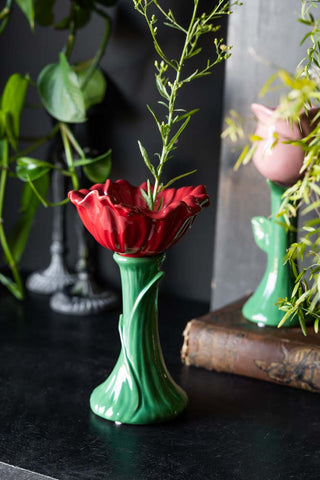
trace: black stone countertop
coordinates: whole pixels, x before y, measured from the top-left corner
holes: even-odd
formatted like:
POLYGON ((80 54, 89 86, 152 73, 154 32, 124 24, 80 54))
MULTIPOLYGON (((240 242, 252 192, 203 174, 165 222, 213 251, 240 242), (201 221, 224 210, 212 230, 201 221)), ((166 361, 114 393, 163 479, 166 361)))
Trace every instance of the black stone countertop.
MULTIPOLYGON (((92 389, 103 381, 114 365, 120 349, 117 328, 119 310, 88 318, 67 317, 49 311, 47 297, 31 296, 23 305, 4 295, 0 300, 0 327, 1 335, 0 368, 0 461, 61 480, 125 480, 174 479, 265 480, 318 479, 320 475, 320 444, 319 395, 240 377, 184 367, 180 362, 179 353, 182 343, 182 330, 189 319, 207 313, 208 305, 169 297, 160 298, 160 333, 165 360, 171 374, 187 391, 190 401, 186 412, 176 420, 168 423, 146 426, 117 425, 100 419, 90 412, 88 401, 92 389)), ((0 480, 33 478, 29 472, 20 471, 17 477, 2 465, 0 480)))

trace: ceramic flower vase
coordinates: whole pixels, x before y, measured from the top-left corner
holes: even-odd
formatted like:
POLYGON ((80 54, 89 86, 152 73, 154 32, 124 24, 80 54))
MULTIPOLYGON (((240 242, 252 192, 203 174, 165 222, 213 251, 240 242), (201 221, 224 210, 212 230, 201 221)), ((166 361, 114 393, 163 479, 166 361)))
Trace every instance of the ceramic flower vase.
POLYGON ((122 346, 119 358, 112 372, 104 383, 98 386, 93 392, 90 399, 90 403, 92 411, 103 418, 117 422, 133 424, 147 424, 171 419, 183 411, 187 403, 187 395, 172 379, 164 363, 158 333, 158 310, 157 306, 158 290, 158 285, 164 273, 160 269, 164 256, 148 257, 125 257, 114 253, 114 259, 120 268, 123 294, 123 313, 120 317, 119 326, 119 332, 122 346))
POLYGON ((100 244, 114 252, 114 258, 120 269, 122 286, 123 306, 123 313, 120 317, 119 328, 121 343, 121 353, 113 370, 105 382, 98 386, 93 392, 90 399, 90 405, 93 412, 102 418, 120 423, 137 424, 148 424, 172 419, 184 410, 187 403, 186 393, 173 381, 164 363, 158 333, 158 285, 163 275, 161 268, 165 251, 179 240, 187 231, 202 208, 209 204, 209 198, 204 186, 163 189, 158 195, 155 209, 150 211, 140 190, 148 191, 146 182, 136 187, 121 179, 116 182, 107 180, 105 184, 94 185, 91 189, 69 192, 69 198, 76 207, 83 224, 100 244))
POLYGON ((313 121, 319 111, 319 108, 312 108, 307 112, 302 112, 298 122, 291 123, 287 120, 280 118, 278 112, 277 108, 270 108, 264 105, 253 103, 251 108, 258 121, 255 136, 260 137, 260 141, 255 142, 256 149, 253 158, 254 165, 261 174, 266 178, 276 183, 286 186, 292 185, 304 174, 300 172, 304 159, 304 150, 298 145, 292 144, 287 142, 294 141, 298 141, 309 135, 314 127, 313 121))
MULTIPOLYGON (((243 314, 245 318, 262 326, 268 326, 277 327, 284 315, 283 311, 279 310, 276 304, 280 298, 290 298, 294 287, 295 279, 289 263, 284 264, 285 255, 289 246, 296 241, 297 218, 291 218, 291 230, 287 232, 283 225, 283 219, 277 217, 285 190, 303 176, 302 167, 304 159, 304 151, 300 145, 290 143, 290 141, 298 141, 310 134, 313 128, 312 123, 318 112, 319 108, 312 108, 307 112, 302 111, 299 121, 291 123, 280 116, 277 108, 269 108, 260 104, 252 104, 251 107, 258 120, 255 134, 260 140, 256 142, 253 162, 257 169, 267 180, 271 193, 271 218, 255 217, 251 220, 256 243, 268 256, 268 261, 265 273, 257 289, 243 307, 243 314)), ((285 326, 294 326, 299 324, 297 316, 286 321, 285 326)))
MULTIPOLYGON (((284 264, 284 260, 288 246, 296 241, 296 227, 297 219, 292 220, 293 231, 287 231, 281 223, 281 218, 277 218, 282 199, 281 198, 286 188, 267 180, 271 193, 271 218, 262 217, 253 217, 252 223, 254 238, 257 245, 260 249, 267 253, 268 258, 266 271, 258 287, 254 293, 245 304, 243 308, 243 316, 249 320, 256 323, 260 326, 266 326, 277 327, 281 320, 284 314, 277 306, 276 303, 280 298, 290 298, 294 285, 294 276, 289 263, 284 264)), ((291 321, 287 321, 283 326, 293 326, 299 323, 298 318, 294 317, 291 321)))

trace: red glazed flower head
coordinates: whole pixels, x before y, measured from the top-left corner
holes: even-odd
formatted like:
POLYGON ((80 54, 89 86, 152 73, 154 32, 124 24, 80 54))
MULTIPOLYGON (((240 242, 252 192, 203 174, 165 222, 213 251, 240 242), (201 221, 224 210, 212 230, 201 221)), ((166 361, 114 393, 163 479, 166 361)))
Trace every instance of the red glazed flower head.
POLYGON ((151 211, 147 206, 140 190, 147 190, 146 182, 138 187, 133 186, 124 180, 114 182, 107 180, 105 184, 96 184, 88 190, 70 191, 68 197, 76 207, 83 224, 99 243, 104 247, 123 255, 137 257, 158 255, 176 243, 186 232, 191 226, 196 216, 204 206, 209 205, 209 198, 204 186, 190 186, 177 189, 172 188, 163 190, 158 194, 157 203, 161 208, 151 211))
POLYGON ((257 147, 253 157, 253 162, 260 173, 265 177, 272 181, 286 185, 293 185, 301 176, 300 170, 303 164, 304 156, 304 152, 300 146, 293 145, 283 142, 302 139, 311 133, 312 129, 312 121, 319 109, 315 108, 310 109, 308 116, 303 112, 300 117, 300 125, 294 122, 291 127, 290 122, 276 116, 276 109, 269 108, 263 105, 254 103, 250 106, 258 121, 257 128, 255 134, 263 139, 257 142, 257 147), (274 134, 277 134, 278 142, 274 145, 275 138, 274 134))

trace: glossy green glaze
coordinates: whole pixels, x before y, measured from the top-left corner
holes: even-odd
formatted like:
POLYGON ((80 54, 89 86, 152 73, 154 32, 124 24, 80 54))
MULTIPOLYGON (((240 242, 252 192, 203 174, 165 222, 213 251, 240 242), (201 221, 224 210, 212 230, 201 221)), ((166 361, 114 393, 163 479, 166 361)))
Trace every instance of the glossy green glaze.
POLYGON ((112 372, 105 382, 98 386, 93 392, 90 399, 90 405, 93 412, 105 419, 122 423, 137 424, 146 424, 168 420, 178 415, 185 407, 187 403, 187 397, 185 393, 173 380, 168 372, 163 360, 158 331, 158 310, 157 306, 158 292, 158 284, 164 274, 160 269, 165 255, 154 257, 126 257, 114 253, 114 258, 120 269, 123 295, 123 313, 120 317, 119 330, 122 347, 120 355, 112 372))
MULTIPOLYGON (((255 241, 259 248, 268 254, 268 258, 267 267, 264 275, 257 289, 245 304, 242 311, 245 318, 262 326, 263 325, 277 327, 284 314, 275 304, 279 299, 286 297, 290 298, 294 283, 294 277, 291 268, 289 264, 283 264, 284 259, 288 246, 296 240, 296 231, 286 232, 285 228, 281 225, 282 219, 276 217, 281 205, 281 196, 286 189, 270 181, 267 181, 271 192, 271 218, 261 217, 253 217, 252 224, 255 241)), ((296 316, 292 321, 287 321, 284 326, 291 326, 298 325, 298 319, 296 316)), ((296 228, 296 218, 291 225, 296 228)))

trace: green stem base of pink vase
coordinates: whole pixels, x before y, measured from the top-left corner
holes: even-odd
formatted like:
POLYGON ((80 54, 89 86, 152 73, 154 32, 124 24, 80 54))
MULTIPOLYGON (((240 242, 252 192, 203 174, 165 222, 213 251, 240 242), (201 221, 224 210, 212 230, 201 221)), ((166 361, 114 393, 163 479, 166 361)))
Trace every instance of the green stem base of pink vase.
MULTIPOLYGON (((284 316, 284 312, 280 310, 276 304, 280 298, 290 298, 294 287, 295 281, 291 267, 289 263, 284 263, 286 253, 288 246, 296 241, 296 232, 297 218, 291 220, 292 231, 286 231, 282 224, 283 220, 277 216, 282 202, 282 198, 285 188, 267 180, 271 194, 271 218, 261 217, 253 217, 252 222, 253 230, 256 243, 260 249, 267 253, 268 257, 267 267, 263 277, 256 290, 245 304, 242 311, 244 317, 252 322, 256 323, 260 326, 264 326, 277 327, 284 316)), ((284 327, 297 326, 299 322, 297 315, 285 322, 284 327)))

